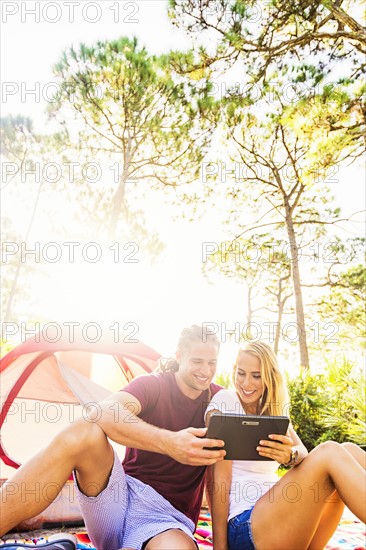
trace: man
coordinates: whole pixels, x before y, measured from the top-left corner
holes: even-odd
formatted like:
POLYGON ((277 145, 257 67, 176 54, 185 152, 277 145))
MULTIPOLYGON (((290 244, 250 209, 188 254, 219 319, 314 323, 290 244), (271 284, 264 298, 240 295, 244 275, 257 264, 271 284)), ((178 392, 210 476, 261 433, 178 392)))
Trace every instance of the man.
POLYGON ((215 374, 219 343, 215 335, 203 332, 201 327, 195 325, 183 330, 177 346, 176 358, 165 365, 161 372, 138 377, 123 390, 104 401, 95 418, 80 419, 57 435, 47 448, 21 467, 2 489, 1 532, 6 532, 21 521, 40 513, 56 496, 73 470, 76 482, 79 501, 90 537, 98 550, 136 549, 157 550, 196 550, 193 534, 200 507, 203 490, 205 467, 223 459, 226 451, 204 449, 223 446, 223 441, 205 439, 204 412, 207 404, 220 387, 211 383, 215 374), (115 455, 107 437, 127 447, 123 467, 115 455), (31 493, 29 488, 38 483, 39 491, 31 493), (6 488, 10 485, 18 489, 12 492, 6 488))

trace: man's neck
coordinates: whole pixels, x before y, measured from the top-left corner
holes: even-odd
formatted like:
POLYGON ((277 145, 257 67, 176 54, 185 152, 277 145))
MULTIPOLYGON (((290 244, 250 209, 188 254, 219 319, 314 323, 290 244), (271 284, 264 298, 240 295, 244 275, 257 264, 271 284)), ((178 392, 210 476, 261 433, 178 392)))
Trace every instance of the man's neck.
POLYGON ((183 394, 187 397, 193 400, 197 399, 200 395, 202 395, 203 391, 199 390, 198 390, 187 385, 178 377, 176 372, 175 375, 175 379, 178 387, 183 394))

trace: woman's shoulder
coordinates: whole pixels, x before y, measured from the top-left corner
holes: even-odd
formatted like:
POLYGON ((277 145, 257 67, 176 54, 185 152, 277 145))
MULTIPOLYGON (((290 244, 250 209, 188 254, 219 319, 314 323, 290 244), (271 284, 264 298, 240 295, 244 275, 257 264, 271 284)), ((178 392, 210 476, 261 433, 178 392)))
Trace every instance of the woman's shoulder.
POLYGON ((235 390, 227 389, 222 389, 214 395, 210 403, 208 408, 211 410, 219 410, 224 413, 233 413, 242 414, 240 402, 235 390))
POLYGON ((236 391, 232 389, 222 388, 216 393, 214 397, 220 396, 221 397, 226 398, 237 397, 236 391))

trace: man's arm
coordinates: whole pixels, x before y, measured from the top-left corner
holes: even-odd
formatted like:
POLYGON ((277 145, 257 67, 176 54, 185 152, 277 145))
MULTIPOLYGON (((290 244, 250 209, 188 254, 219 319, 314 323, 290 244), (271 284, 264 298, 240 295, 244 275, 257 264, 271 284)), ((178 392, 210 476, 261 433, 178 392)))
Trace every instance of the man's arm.
POLYGON ((207 428, 195 428, 191 427, 175 432, 151 425, 139 418, 141 407, 139 400, 130 393, 121 391, 111 396, 99 403, 99 409, 89 413, 89 419, 98 423, 105 433, 111 440, 128 447, 164 454, 168 455, 180 463, 191 465, 211 465, 223 459, 226 451, 207 450, 203 447, 223 447, 224 441, 204 438, 207 428))

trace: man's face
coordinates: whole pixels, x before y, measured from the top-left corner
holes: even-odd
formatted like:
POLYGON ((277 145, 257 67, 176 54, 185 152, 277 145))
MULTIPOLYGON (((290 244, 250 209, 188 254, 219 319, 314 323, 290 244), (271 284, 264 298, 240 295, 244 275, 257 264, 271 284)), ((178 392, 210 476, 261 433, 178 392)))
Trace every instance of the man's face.
POLYGON ((191 343, 189 347, 181 353, 177 352, 176 357, 180 368, 176 374, 176 380, 179 387, 186 396, 194 399, 198 397, 202 392, 208 388, 215 374, 218 354, 218 348, 213 342, 201 342, 197 341, 191 343))

